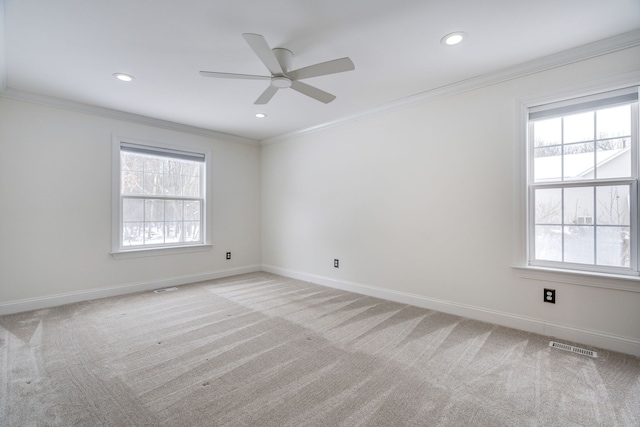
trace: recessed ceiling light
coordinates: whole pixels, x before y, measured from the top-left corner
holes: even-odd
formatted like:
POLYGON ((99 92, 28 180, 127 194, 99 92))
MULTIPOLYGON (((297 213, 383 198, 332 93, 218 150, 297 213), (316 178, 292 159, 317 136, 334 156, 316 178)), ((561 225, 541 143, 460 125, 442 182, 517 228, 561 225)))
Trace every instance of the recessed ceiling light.
POLYGON ((258 113, 254 115, 258 118, 266 118, 267 116, 267 114, 263 113, 258 113))
POLYGON ((445 45, 446 46, 452 46, 458 44, 463 41, 465 37, 465 33, 461 32, 455 32, 445 35, 441 40, 441 44, 445 45))
POLYGON ((134 80, 134 77, 130 75, 122 73, 114 73, 113 76, 119 80, 122 81, 126 82, 130 82, 134 80))

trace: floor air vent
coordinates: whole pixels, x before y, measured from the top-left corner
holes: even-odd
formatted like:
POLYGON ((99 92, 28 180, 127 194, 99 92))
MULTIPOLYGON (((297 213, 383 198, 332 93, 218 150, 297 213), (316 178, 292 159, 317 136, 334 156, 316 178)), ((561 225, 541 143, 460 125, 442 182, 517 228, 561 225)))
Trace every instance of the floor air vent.
POLYGON ((549 346, 552 347, 571 352, 592 357, 597 359, 597 352, 561 343, 556 342, 554 341, 550 341, 549 346))
POLYGON ((176 291, 179 289, 176 287, 171 287, 169 288, 159 289, 152 291, 155 293, 162 293, 167 292, 176 291))

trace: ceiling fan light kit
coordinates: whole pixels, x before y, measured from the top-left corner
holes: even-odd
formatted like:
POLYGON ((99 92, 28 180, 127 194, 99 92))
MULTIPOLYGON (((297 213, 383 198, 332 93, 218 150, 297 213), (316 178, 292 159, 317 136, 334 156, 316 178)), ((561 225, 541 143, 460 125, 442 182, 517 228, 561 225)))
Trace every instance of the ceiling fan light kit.
POLYGON ((269 71, 271 75, 267 76, 227 73, 208 71, 200 71, 201 75, 206 77, 240 79, 261 80, 270 80, 270 84, 254 103, 260 105, 268 103, 278 90, 290 88, 325 104, 332 101, 337 97, 315 87, 299 81, 304 79, 355 70, 353 62, 347 57, 321 63, 290 71, 294 54, 290 50, 282 48, 275 48, 271 49, 262 35, 250 33, 246 33, 242 35, 254 52, 269 71))

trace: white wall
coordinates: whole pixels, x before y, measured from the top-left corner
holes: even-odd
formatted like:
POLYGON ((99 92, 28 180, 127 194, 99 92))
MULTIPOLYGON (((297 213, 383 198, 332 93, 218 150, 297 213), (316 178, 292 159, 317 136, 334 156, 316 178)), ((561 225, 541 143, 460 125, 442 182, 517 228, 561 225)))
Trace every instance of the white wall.
POLYGON ((262 147, 262 244, 263 268, 269 271, 481 319, 640 355, 640 293, 523 278, 519 270, 513 268, 518 216, 516 167, 518 100, 545 92, 640 70, 640 49, 634 48, 547 71, 300 136, 262 147), (542 297, 544 287, 557 289, 557 305, 544 304, 542 297), (340 259, 340 269, 333 268, 333 258, 340 259))
POLYGON ((172 284, 178 284, 260 268, 260 242, 259 147, 220 140, 4 98, 0 99, 0 313, 38 307, 172 284), (213 176, 209 183, 213 186, 213 248, 205 252, 116 260, 111 256, 111 154, 112 134, 135 139, 210 148, 213 160, 213 176), (226 251, 232 251, 232 261, 225 260, 226 251))

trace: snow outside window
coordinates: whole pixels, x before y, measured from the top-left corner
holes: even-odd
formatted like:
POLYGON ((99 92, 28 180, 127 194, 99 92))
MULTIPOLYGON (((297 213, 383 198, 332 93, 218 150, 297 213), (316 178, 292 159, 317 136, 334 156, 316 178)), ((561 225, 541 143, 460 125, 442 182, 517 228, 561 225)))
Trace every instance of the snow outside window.
POLYGON ((638 92, 636 87, 573 100, 529 108, 528 118, 528 241, 529 265, 617 274, 638 274, 638 92))

